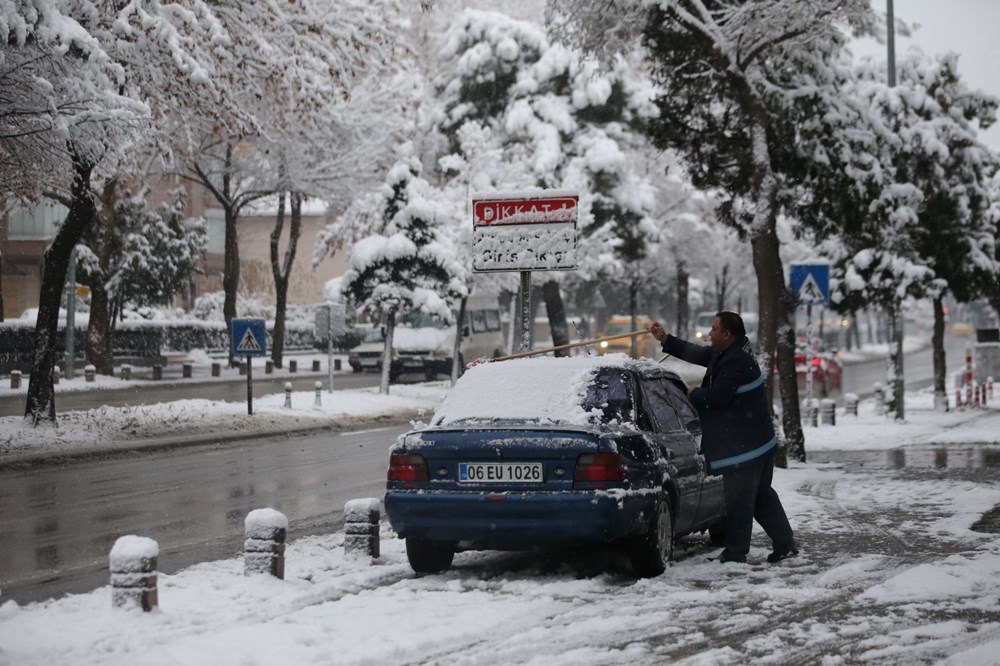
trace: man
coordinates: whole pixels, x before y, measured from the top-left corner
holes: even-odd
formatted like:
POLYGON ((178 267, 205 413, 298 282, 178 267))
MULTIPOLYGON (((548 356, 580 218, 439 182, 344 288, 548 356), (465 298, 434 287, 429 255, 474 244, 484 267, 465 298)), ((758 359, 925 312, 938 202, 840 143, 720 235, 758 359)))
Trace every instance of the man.
POLYGON ((792 531, 777 493, 771 486, 773 474, 773 458, 777 441, 767 401, 764 377, 756 361, 741 318, 737 313, 724 311, 716 314, 709 333, 710 346, 696 345, 667 334, 659 323, 652 324, 649 330, 665 352, 690 363, 707 367, 702 386, 689 389, 689 397, 700 414, 702 425, 702 450, 712 474, 722 474, 727 517, 727 531, 722 552, 717 558, 719 562, 746 562, 754 518, 772 539, 773 551, 766 559, 773 564, 798 553, 792 531))

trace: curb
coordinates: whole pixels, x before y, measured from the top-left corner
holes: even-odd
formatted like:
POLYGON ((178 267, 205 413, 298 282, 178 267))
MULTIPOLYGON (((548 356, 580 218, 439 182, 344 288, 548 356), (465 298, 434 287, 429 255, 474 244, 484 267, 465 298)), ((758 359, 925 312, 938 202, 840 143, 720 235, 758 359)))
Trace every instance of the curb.
POLYGON ((149 439, 111 442, 105 445, 92 446, 71 450, 42 451, 8 454, 0 454, 0 471, 24 470, 46 466, 100 459, 107 459, 151 452, 215 445, 222 445, 249 440, 279 437, 286 438, 324 432, 337 433, 355 428, 397 424, 401 425, 427 415, 417 410, 410 410, 376 416, 356 417, 331 417, 330 422, 320 425, 293 427, 278 427, 234 432, 185 434, 178 433, 149 439))

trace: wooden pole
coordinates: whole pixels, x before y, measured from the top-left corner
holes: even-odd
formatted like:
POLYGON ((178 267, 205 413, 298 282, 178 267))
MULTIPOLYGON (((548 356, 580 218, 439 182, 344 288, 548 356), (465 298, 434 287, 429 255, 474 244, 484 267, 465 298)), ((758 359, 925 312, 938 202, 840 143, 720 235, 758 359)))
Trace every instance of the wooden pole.
POLYGON ((542 354, 584 346, 607 341, 626 338, 630 338, 645 334, 650 334, 648 328, 627 333, 602 337, 571 343, 540 349, 527 351, 501 356, 491 359, 485 359, 489 361, 502 361, 542 354))

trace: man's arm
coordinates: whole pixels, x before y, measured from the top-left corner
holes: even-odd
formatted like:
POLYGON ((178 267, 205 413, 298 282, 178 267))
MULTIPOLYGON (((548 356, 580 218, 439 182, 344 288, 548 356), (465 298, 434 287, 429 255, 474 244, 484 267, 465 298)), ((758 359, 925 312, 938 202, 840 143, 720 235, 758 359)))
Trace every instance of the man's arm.
POLYGON ((659 323, 655 323, 650 326, 650 334, 660 342, 663 351, 684 361, 705 367, 709 366, 712 356, 712 348, 707 345, 697 345, 668 334, 659 323))

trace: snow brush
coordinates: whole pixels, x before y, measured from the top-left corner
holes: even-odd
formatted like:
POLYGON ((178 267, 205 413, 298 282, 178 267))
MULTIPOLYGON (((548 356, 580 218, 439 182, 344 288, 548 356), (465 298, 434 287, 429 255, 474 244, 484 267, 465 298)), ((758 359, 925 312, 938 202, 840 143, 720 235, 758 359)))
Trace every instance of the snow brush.
POLYGON ((509 360, 554 352, 593 344, 608 341, 634 337, 645 334, 650 334, 649 329, 641 329, 632 332, 596 338, 539 349, 494 357, 480 357, 465 365, 467 369, 485 363, 509 360))

